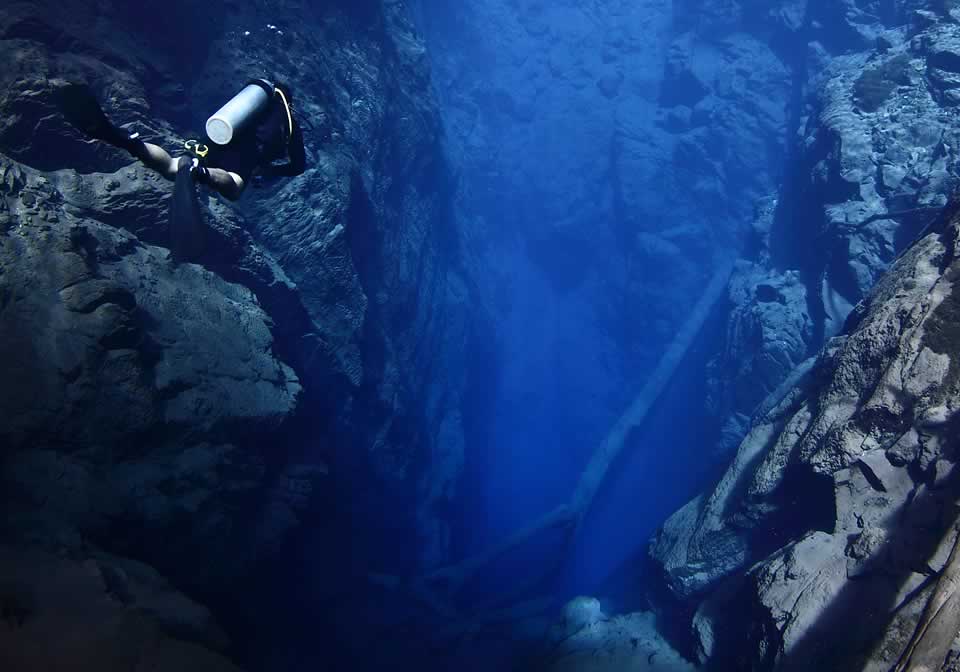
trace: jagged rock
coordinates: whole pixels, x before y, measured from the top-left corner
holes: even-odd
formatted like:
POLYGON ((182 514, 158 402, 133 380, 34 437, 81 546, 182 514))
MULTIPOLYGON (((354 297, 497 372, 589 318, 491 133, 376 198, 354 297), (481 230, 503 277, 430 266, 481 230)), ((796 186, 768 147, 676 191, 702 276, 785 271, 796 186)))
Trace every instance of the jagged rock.
MULTIPOLYGON (((910 343, 902 365, 892 363, 901 346, 895 345, 929 308, 923 294, 938 274, 936 254, 926 250, 927 260, 904 272, 901 288, 870 302, 896 303, 898 314, 872 333, 830 341, 818 364, 794 393, 782 387, 768 397, 751 423, 749 405, 714 407, 727 414, 725 438, 749 431, 734 462, 713 493, 695 499, 668 521, 651 547, 673 592, 689 605, 700 603, 693 624, 697 648, 710 666, 761 669, 798 659, 799 670, 813 664, 797 629, 819 619, 818 592, 829 602, 851 575, 872 586, 876 551, 889 547, 895 534, 883 525, 863 523, 850 542, 813 533, 795 544, 805 559, 800 565, 811 602, 787 614, 774 605, 792 597, 775 593, 786 579, 763 573, 786 561, 773 561, 748 575, 750 582, 770 579, 769 611, 749 615, 760 634, 744 640, 738 625, 723 622, 720 614, 754 605, 767 588, 735 584, 750 564, 783 552, 785 539, 802 537, 812 529, 830 530, 829 490, 818 477, 806 482, 798 463, 826 476, 855 464, 858 475, 872 483, 859 500, 889 497, 883 490, 899 492, 891 501, 904 502, 903 490, 918 473, 949 480, 949 465, 941 464, 944 446, 938 430, 925 437, 922 417, 940 405, 932 402, 951 383, 949 347, 943 338, 939 349, 910 343), (828 371, 837 371, 842 383, 828 392, 818 383, 828 371), (807 502, 803 523, 794 528, 794 502, 807 502), (801 651, 784 658, 783 646, 801 651), (801 400, 813 393, 815 402, 801 400), (912 308, 913 299, 925 308, 912 308)), ((819 283, 805 288, 823 307, 813 306, 803 347, 838 332, 846 320, 862 326, 865 309, 853 306, 870 291, 901 247, 934 219, 957 177, 955 125, 951 122, 952 52, 957 25, 937 14, 909 27, 898 22, 908 14, 871 14, 863 3, 809 4, 809 32, 822 37, 809 51, 810 111, 820 115, 805 127, 799 179, 807 182, 802 203, 783 191, 772 227, 757 226, 754 273, 797 264, 805 281, 813 264, 819 283), (822 212, 826 255, 797 255, 783 249, 783 226, 815 218, 822 212), (862 46, 849 50, 854 33, 862 46)), ((743 377, 745 388, 765 379, 765 391, 787 380, 789 365, 764 376, 760 370, 743 377)), ((797 348, 786 364, 797 364, 804 349, 797 348)), ((941 428, 950 416, 949 408, 933 425, 941 428)), ((915 618, 917 609, 910 605, 902 619, 915 618)), ((726 348, 742 333, 730 330, 726 348)), ((736 308, 732 325, 742 321, 742 309, 736 308)), ((714 399, 726 401, 730 395, 714 392, 714 399)))
MULTIPOLYGON (((180 522, 179 540, 200 554, 191 570, 198 577, 227 576, 225 565, 214 562, 239 515, 219 495, 228 491, 241 502, 264 498, 262 454, 227 444, 277 427, 295 411, 301 387, 295 372, 274 356, 270 322, 250 291, 193 265, 174 265, 165 249, 145 245, 123 230, 69 214, 60 195, 39 176, 24 170, 28 185, 40 194, 33 211, 22 212, 15 230, 0 238, 4 271, 0 280, 6 300, 0 310, 0 339, 8 358, 0 402, 7 419, 0 435, 5 448, 0 469, 5 486, 6 527, 43 544, 75 546, 80 535, 107 535, 120 520, 139 532, 113 542, 130 549, 139 541, 165 569, 175 563, 170 535, 152 536, 180 522)), ((249 564, 261 551, 252 547, 228 563, 236 568, 249 564)))
MULTIPOLYGON (((271 356, 272 339, 267 318, 249 291, 226 282, 196 266, 174 266, 165 250, 144 246, 128 234, 90 220, 76 220, 54 206, 57 222, 37 223, 37 215, 22 214, 17 231, 0 239, 0 254, 5 260, 3 282, 16 299, 3 310, 0 335, 11 358, 7 368, 15 382, 3 388, 4 407, 16 420, 3 428, 7 443, 18 450, 26 439, 73 443, 110 443, 132 433, 153 432, 160 421, 205 429, 239 427, 247 417, 274 424, 293 411, 300 386, 294 371, 271 356), (127 409, 118 418, 113 415, 115 408, 127 409)), ((58 199, 50 194, 42 202, 49 205, 58 199)))
MULTIPOLYGON (((808 314, 806 289, 797 272, 780 272, 766 268, 761 263, 738 262, 728 288, 732 310, 728 322, 723 352, 709 363, 707 372, 711 375, 709 403, 711 412, 732 422, 738 417, 750 417, 766 397, 774 392, 803 360, 813 336, 813 324, 808 314)), ((735 448, 746 430, 740 420, 741 431, 732 429, 718 450, 723 451, 735 448)))
POLYGON ((754 426, 720 485, 709 495, 696 499, 669 520, 651 548, 677 598, 701 602, 694 632, 709 669, 748 664, 757 669, 885 669, 895 661, 921 608, 925 574, 943 564, 952 545, 953 502, 946 490, 956 477, 952 443, 943 439, 954 425, 957 384, 951 373, 958 341, 942 338, 946 316, 953 315, 953 276, 958 263, 952 243, 960 233, 960 221, 954 212, 943 233, 927 235, 899 260, 860 309, 855 329, 829 347, 802 387, 754 426), (718 621, 733 609, 749 609, 742 622, 718 621), (824 507, 828 482, 832 483, 832 503, 824 507), (717 535, 728 540, 726 546, 709 544, 717 535), (926 487, 928 467, 937 489, 926 487), (897 606, 897 627, 888 628, 897 606))
MULTIPOLYGON (((939 142, 941 125, 886 123, 872 136, 880 158, 871 153, 869 126, 875 122, 851 110, 851 101, 859 101, 887 119, 901 121, 900 111, 908 97, 912 115, 940 114, 937 108, 923 101, 919 61, 913 57, 902 30, 894 28, 881 34, 885 45, 880 55, 862 53, 830 59, 824 46, 813 43, 806 74, 811 91, 819 92, 817 79, 824 81, 822 93, 807 109, 820 109, 820 124, 808 124, 805 143, 815 195, 806 194, 801 202, 791 199, 789 189, 782 193, 772 213, 765 207, 755 221, 756 275, 763 271, 779 275, 783 266, 821 265, 818 284, 809 283, 809 269, 796 276, 806 294, 820 297, 822 312, 815 306, 808 317, 805 299, 784 310, 772 323, 793 324, 788 333, 797 333, 789 313, 804 317, 803 335, 776 367, 741 368, 743 389, 767 392, 786 381, 791 368, 819 338, 836 333, 858 298, 871 288, 898 245, 907 236, 896 227, 913 228, 924 212, 905 219, 885 220, 878 213, 903 209, 930 197, 916 193, 922 183, 907 164, 917 158, 913 146, 934 147, 939 142), (812 201, 822 203, 829 230, 840 242, 827 244, 826 254, 798 255, 782 248, 783 226, 807 226, 810 218, 793 212, 805 212, 812 201), (887 117, 884 105, 896 104, 898 112, 887 117)), ((756 399, 733 406, 723 387, 711 391, 712 411, 725 420, 724 446, 746 430, 744 419, 754 413, 756 399)), ((743 362, 730 354, 741 353, 750 361, 750 342, 736 326, 742 323, 743 307, 734 308, 724 356, 714 359, 715 370, 722 370, 727 362, 743 362)), ((828 22, 816 23, 817 14, 834 12, 842 24, 856 17, 879 21, 861 10, 813 4, 808 7, 811 32, 821 31, 828 22)), ((929 185, 943 184, 943 164, 923 167, 937 174, 929 185)), ((755 337, 759 347, 768 348, 769 344, 755 337)), ((833 40, 825 40, 831 49, 839 48, 833 40)), ((872 27, 861 35, 865 36, 881 28, 872 27)))
POLYGON ((949 64, 950 45, 956 41, 956 25, 938 22, 925 27, 911 39, 905 39, 902 27, 890 27, 886 33, 890 46, 881 54, 867 51, 834 57, 825 74, 826 82, 818 102, 820 123, 808 128, 809 162, 820 156, 817 200, 822 204, 826 228, 834 246, 833 257, 824 263, 820 292, 826 319, 826 334, 836 333, 854 304, 868 292, 899 249, 932 217, 921 208, 941 205, 957 177, 957 151, 959 139, 952 121, 949 72, 936 65, 949 64), (904 212, 885 220, 882 214, 904 212))

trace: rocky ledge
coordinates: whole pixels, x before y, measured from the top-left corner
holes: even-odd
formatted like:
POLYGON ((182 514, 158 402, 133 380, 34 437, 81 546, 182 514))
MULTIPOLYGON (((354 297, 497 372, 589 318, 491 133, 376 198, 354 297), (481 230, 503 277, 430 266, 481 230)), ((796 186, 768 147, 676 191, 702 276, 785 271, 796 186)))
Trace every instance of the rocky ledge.
POLYGON ((903 651, 956 537, 957 410, 960 405, 960 339, 957 331, 960 218, 954 203, 930 233, 907 251, 853 314, 843 335, 831 339, 803 380, 754 422, 734 461, 718 485, 671 516, 652 543, 651 552, 674 599, 692 613, 690 646, 706 669, 889 670, 903 651))

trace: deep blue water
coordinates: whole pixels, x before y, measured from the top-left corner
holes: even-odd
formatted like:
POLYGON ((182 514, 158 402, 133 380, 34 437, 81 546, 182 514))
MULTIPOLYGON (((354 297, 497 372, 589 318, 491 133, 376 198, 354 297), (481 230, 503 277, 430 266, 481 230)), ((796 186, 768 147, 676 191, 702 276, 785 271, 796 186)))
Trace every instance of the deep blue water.
MULTIPOLYGON (((754 189, 775 179, 782 157, 772 153, 782 126, 761 140, 722 123, 700 131, 698 142, 739 157, 747 168, 734 165, 714 195, 691 197, 692 185, 712 179, 702 151, 664 129, 662 111, 696 101, 698 84, 685 78, 664 82, 669 42, 682 31, 668 3, 613 3, 595 7, 572 3, 474 1, 453 10, 436 1, 414 4, 427 40, 454 162, 460 164, 469 189, 461 207, 481 217, 494 242, 488 291, 501 309, 488 404, 481 409, 483 432, 472 437, 461 515, 461 554, 478 553, 569 500, 591 456, 642 388, 702 293, 716 259, 735 255, 754 189), (595 80, 610 71, 623 80, 612 98, 595 80)), ((644 422, 633 431, 598 495, 572 548, 565 548, 554 532, 532 540, 490 569, 477 595, 531 579, 562 548, 565 557, 549 588, 558 599, 601 590, 626 561, 637 562, 656 526, 698 491, 718 468, 712 454, 718 428, 704 410, 706 364, 722 342, 726 305, 720 301, 644 422)), ((724 67, 723 56, 705 45, 690 54, 698 72, 709 76, 724 67)))

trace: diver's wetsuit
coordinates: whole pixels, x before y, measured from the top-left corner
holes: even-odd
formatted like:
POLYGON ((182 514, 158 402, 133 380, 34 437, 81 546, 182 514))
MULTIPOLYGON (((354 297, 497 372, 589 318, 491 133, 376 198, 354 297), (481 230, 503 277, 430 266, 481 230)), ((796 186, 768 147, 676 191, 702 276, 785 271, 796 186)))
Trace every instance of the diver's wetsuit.
POLYGON ((197 259, 204 251, 202 212, 197 198, 195 182, 205 183, 232 201, 238 198, 253 176, 258 173, 265 176, 296 176, 305 171, 305 155, 302 131, 284 101, 290 101, 289 89, 281 84, 275 87, 264 80, 253 80, 252 84, 263 87, 270 100, 267 108, 238 131, 228 145, 218 145, 207 139, 208 151, 201 166, 194 166, 195 159, 187 155, 175 160, 161 147, 143 141, 111 123, 88 86, 68 83, 58 88, 55 93, 57 102, 65 118, 79 130, 91 138, 102 140, 125 150, 149 167, 176 183, 170 211, 170 246, 175 259, 197 259), (286 163, 276 164, 284 158, 286 163))
MULTIPOLYGON (((240 176, 244 188, 255 174, 267 176, 297 176, 305 171, 305 153, 302 131, 279 95, 263 82, 255 81, 257 85, 263 86, 271 97, 271 102, 262 115, 236 134, 228 145, 219 145, 205 138, 209 151, 205 159, 205 167, 221 169, 240 176), (276 164, 284 159, 286 163, 276 164)), ((177 173, 169 222, 171 249, 177 259, 195 259, 202 254, 205 246, 201 212, 194 184, 195 174, 185 156, 177 173)), ((204 182, 201 169, 199 181, 204 182)))
POLYGON ((239 175, 246 185, 255 173, 267 176, 295 176, 303 173, 305 168, 305 154, 302 132, 299 125, 292 115, 288 118, 287 109, 280 96, 257 79, 251 83, 263 86, 272 100, 262 116, 237 133, 228 145, 219 145, 206 138, 209 151, 206 160, 207 166, 221 168, 239 175), (274 162, 287 159, 285 164, 278 165, 274 162), (289 128, 289 118, 292 122, 293 129, 289 128))

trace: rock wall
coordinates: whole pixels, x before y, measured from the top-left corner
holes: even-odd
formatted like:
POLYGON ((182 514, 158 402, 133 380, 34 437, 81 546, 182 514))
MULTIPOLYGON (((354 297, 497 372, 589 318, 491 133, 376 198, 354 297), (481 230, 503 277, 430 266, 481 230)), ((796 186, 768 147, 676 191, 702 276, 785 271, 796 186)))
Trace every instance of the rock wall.
POLYGON ((749 428, 749 420, 763 398, 785 383, 794 369, 814 354, 827 338, 839 332, 852 307, 863 298, 894 258, 931 221, 955 184, 958 173, 949 70, 942 69, 953 31, 953 18, 943 3, 806 2, 784 4, 778 13, 783 18, 782 43, 792 54, 794 100, 790 135, 798 140, 789 153, 785 180, 780 191, 758 206, 746 259, 731 286, 732 313, 723 352, 715 358, 710 409, 726 423, 721 450, 733 449, 749 428))
MULTIPOLYGON (((688 651, 711 669, 889 669, 903 649, 931 588, 922 576, 942 567, 955 537, 948 493, 954 459, 950 428, 956 389, 951 373, 954 344, 941 336, 949 319, 955 224, 941 209, 955 187, 958 174, 948 55, 958 26, 955 8, 941 3, 810 3, 802 35, 809 40, 799 119, 801 132, 792 174, 769 211, 759 215, 757 264, 748 270, 756 280, 752 300, 737 301, 722 367, 741 362, 742 384, 760 383, 738 417, 746 436, 720 483, 671 516, 650 546, 665 591, 655 601, 677 620, 688 651), (922 239, 887 272, 894 258, 925 230, 937 231, 922 239), (828 341, 819 356, 799 364, 824 338, 828 341), (728 618, 739 609, 745 618, 728 618)), ((731 430, 730 443, 736 446, 741 435, 731 430)))
POLYGON ((888 669, 898 658, 930 591, 929 574, 942 568, 956 535, 952 494, 956 444, 954 433, 957 381, 953 372, 956 344, 948 335, 953 329, 953 279, 958 264, 955 251, 958 222, 954 205, 939 226, 902 256, 860 308, 848 333, 831 339, 806 379, 751 429, 730 469, 713 492, 694 501, 669 520, 651 546, 675 597, 696 601, 693 634, 700 659, 714 669, 888 669), (745 609, 743 618, 729 619, 730 609, 745 609))
MULTIPOLYGON (((305 596, 295 570, 314 567, 311 601, 323 613, 327 596, 372 570, 399 572, 445 560, 450 540, 446 512, 455 494, 463 450, 461 410, 469 336, 484 323, 462 269, 461 233, 448 215, 452 174, 440 152, 441 130, 430 92, 423 48, 399 3, 302 3, 172 2, 156 16, 128 3, 74 0, 69 3, 15 2, 0 8, 0 50, 6 64, 0 79, 0 340, 8 359, 0 386, 0 473, 4 539, 78 559, 103 550, 150 564, 186 591, 209 599, 239 632, 263 627, 267 618, 255 595, 268 595, 281 610, 305 596), (291 82, 295 113, 305 128, 309 170, 287 181, 257 181, 236 205, 203 195, 208 249, 197 264, 175 264, 168 253, 167 200, 173 186, 111 148, 87 140, 63 122, 54 105, 54 91, 62 80, 88 83, 116 123, 128 123, 146 139, 174 150, 249 77, 270 76, 291 82), (237 593, 240 580, 261 592, 237 593)), ((275 649, 268 627, 238 649, 275 649)), ((310 642, 319 663, 333 654, 310 642)))

